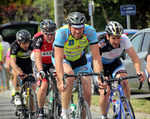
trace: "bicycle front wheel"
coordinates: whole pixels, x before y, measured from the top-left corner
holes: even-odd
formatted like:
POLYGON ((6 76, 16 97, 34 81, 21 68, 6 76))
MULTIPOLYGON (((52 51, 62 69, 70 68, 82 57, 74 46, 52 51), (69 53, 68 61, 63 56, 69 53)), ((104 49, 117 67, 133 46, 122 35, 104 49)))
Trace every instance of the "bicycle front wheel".
POLYGON ((57 99, 55 98, 53 101, 54 107, 53 105, 54 109, 54 119, 60 119, 61 117, 60 118, 61 114, 61 110, 62 108, 61 101, 61 97, 59 93, 57 99))
POLYGON ((135 119, 135 116, 134 111, 130 102, 128 99, 129 98, 124 97, 123 101, 122 99, 121 113, 121 119, 135 119))
POLYGON ((32 90, 31 91, 29 94, 28 105, 28 111, 29 119, 36 119, 38 111, 37 109, 38 105, 37 107, 37 101, 35 92, 32 90))
POLYGON ((81 102, 78 102, 77 107, 76 118, 81 119, 82 119, 83 116, 86 116, 86 119, 92 119, 92 118, 89 106, 87 102, 85 101, 84 100, 82 105, 81 102))

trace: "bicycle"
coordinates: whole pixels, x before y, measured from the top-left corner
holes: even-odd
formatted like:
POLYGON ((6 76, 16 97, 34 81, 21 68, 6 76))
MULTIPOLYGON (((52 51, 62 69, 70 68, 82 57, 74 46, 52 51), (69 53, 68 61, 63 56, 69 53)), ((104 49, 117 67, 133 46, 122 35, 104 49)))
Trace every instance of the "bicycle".
MULTIPOLYGON (((48 80, 48 82, 49 86, 48 84, 47 94, 46 105, 44 107, 44 111, 46 115, 47 118, 50 119, 59 119, 61 114, 61 107, 62 109, 61 104, 61 97, 59 93, 59 91, 57 87, 57 83, 56 79, 57 75, 55 70, 52 68, 51 67, 49 73, 48 71, 46 76, 48 80)), ((40 86, 41 84, 43 82, 40 82, 40 86)))
MULTIPOLYGON (((121 81, 134 78, 139 78, 139 76, 135 75, 136 76, 131 76, 123 77, 112 79, 109 78, 108 80, 104 79, 103 80, 107 82, 107 83, 110 88, 109 107, 108 105, 107 113, 108 115, 110 106, 112 103, 113 111, 113 117, 111 118, 116 119, 134 119, 136 118, 134 112, 134 111, 130 102, 128 98, 126 97, 125 97, 121 83, 121 81), (112 88, 112 83, 114 82, 118 82, 118 85, 113 87, 112 88), (117 92, 118 96, 117 95, 118 99, 116 101, 115 97, 115 93, 117 92)), ((140 82, 139 90, 140 89, 142 88, 142 83, 140 82)))
MULTIPOLYGON (((14 104, 15 110, 16 117, 17 116, 19 116, 19 119, 21 118, 22 119, 22 118, 25 119, 27 118, 32 119, 36 119, 37 117, 38 110, 37 106, 37 102, 36 95, 33 89, 32 90, 32 85, 31 81, 35 80, 33 75, 31 74, 30 74, 24 79, 23 80, 27 79, 26 80, 24 84, 22 84, 21 89, 20 95, 21 101, 22 104, 17 106, 17 105, 14 104)), ((27 74, 22 74, 18 76, 17 81, 17 87, 19 86, 20 78, 21 77, 25 76, 27 74)))
MULTIPOLYGON (((87 102, 85 101, 84 96, 83 90, 82 83, 81 79, 83 79, 83 76, 92 76, 96 75, 99 76, 102 74, 98 73, 92 73, 82 72, 78 72, 78 74, 68 74, 64 73, 63 79, 64 85, 65 87, 66 83, 65 81, 68 80, 65 78, 70 77, 75 77, 75 79, 77 82, 77 89, 78 95, 77 108, 76 112, 75 119, 82 119, 82 115, 84 109, 85 110, 86 116, 87 119, 92 119, 92 118, 89 106, 87 102)), ((72 115, 71 116, 72 118, 72 115)))

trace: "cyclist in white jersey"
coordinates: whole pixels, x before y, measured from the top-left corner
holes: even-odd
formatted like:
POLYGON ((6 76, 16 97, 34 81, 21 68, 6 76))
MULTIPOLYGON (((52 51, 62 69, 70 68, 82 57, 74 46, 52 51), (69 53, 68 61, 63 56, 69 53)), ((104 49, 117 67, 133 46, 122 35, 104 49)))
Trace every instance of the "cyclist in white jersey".
MULTIPOLYGON (((141 71, 141 64, 139 59, 128 37, 124 34, 123 33, 123 28, 121 24, 115 21, 110 21, 107 25, 105 30, 106 32, 106 34, 102 35, 100 39, 99 37, 99 44, 100 54, 102 57, 102 62, 105 76, 111 76, 114 78, 122 77, 126 77, 127 75, 127 73, 119 57, 124 49, 125 49, 127 53, 131 58, 134 64, 136 71, 137 75, 142 74, 140 78, 141 79, 140 81, 144 82, 145 78, 144 72, 141 71)), ((106 95, 104 95, 104 90, 101 90, 101 89, 106 88, 106 85, 104 86, 99 85, 100 89, 99 89, 100 95, 100 101, 99 99, 101 109, 102 117, 102 119, 107 119, 107 115, 106 114, 108 106, 109 101, 110 91, 109 86, 107 86, 107 91, 106 95)), ((123 90, 127 98, 130 99, 130 90, 129 85, 127 80, 123 80, 125 81, 122 81, 123 86, 123 90)), ((101 82, 100 82, 96 84, 101 84, 101 82)))
MULTIPOLYGON (((72 87, 74 83, 74 78, 70 77, 71 78, 67 78, 67 87, 65 88, 63 84, 63 80, 62 80, 64 72, 68 74, 75 74, 79 72, 79 71, 86 72, 91 72, 91 70, 87 63, 87 60, 84 51, 87 45, 90 45, 91 53, 94 60, 94 71, 96 72, 100 72, 102 68, 102 64, 100 59, 98 43, 96 32, 94 28, 88 25, 85 25, 85 21, 86 19, 84 15, 79 12, 73 12, 68 16, 67 21, 69 25, 64 26, 58 30, 57 29, 55 40, 53 46, 54 44, 54 56, 52 57, 52 61, 55 66, 58 77, 60 82, 58 85, 59 90, 61 91, 62 105, 62 111, 61 118, 64 119, 69 119, 69 107, 70 101, 72 94, 72 87)), ((84 95, 85 99, 89 105, 90 107, 91 101, 91 79, 88 77, 84 77, 85 80, 82 81, 84 85, 83 84, 84 95)))

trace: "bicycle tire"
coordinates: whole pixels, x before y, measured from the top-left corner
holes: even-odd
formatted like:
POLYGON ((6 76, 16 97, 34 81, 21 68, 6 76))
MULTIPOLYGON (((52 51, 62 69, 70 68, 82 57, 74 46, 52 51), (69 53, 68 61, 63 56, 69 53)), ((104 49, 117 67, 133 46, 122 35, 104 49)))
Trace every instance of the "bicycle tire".
POLYGON ((54 113, 54 119, 60 119, 61 117, 61 111, 62 107, 61 102, 61 98, 60 94, 58 94, 58 98, 56 99, 57 98, 53 99, 53 102, 54 106, 53 105, 54 113))
POLYGON ((19 119, 26 119, 27 118, 25 105, 23 105, 22 104, 21 109, 22 110, 18 111, 19 117, 19 119))
POLYGON ((31 92, 29 93, 28 106, 28 115, 29 119, 36 119, 38 112, 38 108, 37 110, 38 105, 37 107, 37 101, 35 92, 31 89, 31 92))
POLYGON ((122 102, 121 115, 121 119, 136 119, 135 116, 134 110, 133 109, 131 103, 128 98, 124 97, 124 99, 120 102, 122 102), (129 114, 127 115, 125 115, 125 109, 123 104, 125 104, 127 109, 128 109, 129 114))
POLYGON ((46 113, 47 112, 46 116, 47 114, 47 118, 54 119, 53 114, 54 116, 53 112, 54 114, 53 107, 54 103, 53 105, 54 102, 52 101, 51 103, 51 98, 55 97, 53 95, 53 90, 51 90, 49 94, 48 92, 47 99, 47 107, 48 105, 47 109, 46 113))
POLYGON ((83 101, 82 105, 80 101, 78 101, 77 108, 77 110, 75 118, 78 119, 82 119, 82 115, 83 109, 85 109, 86 117, 86 119, 92 119, 92 118, 89 106, 87 102, 85 101, 83 101))

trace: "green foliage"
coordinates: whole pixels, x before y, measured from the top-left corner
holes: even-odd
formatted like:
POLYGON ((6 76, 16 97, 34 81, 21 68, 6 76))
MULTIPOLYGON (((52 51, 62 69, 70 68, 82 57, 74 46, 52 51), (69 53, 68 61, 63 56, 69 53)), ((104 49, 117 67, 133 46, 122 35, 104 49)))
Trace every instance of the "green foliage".
MULTIPOLYGON (((115 20, 121 23, 125 29, 127 27, 126 22, 126 16, 121 16, 120 13, 120 5, 124 5, 135 4, 136 6, 136 15, 132 15, 130 16, 131 24, 131 28, 138 29, 140 29, 145 28, 150 26, 150 3, 149 5, 150 0, 101 0, 93 0, 95 5, 95 12, 93 16, 94 20, 94 26, 97 32, 98 31, 102 31, 104 30, 107 23, 112 20, 115 20)), ((31 20, 35 20, 40 23, 43 19, 48 18, 54 20, 54 0, 5 0, 1 0, 0 3, 0 24, 5 23, 11 21, 31 20), (17 8, 17 10, 6 12, 9 10, 4 10, 7 8, 11 6, 11 5, 15 5, 17 8), (7 13, 11 13, 14 12, 13 14, 9 14, 7 13)), ((64 21, 65 21, 69 13, 76 11, 82 12, 86 17, 87 19, 87 23, 90 24, 90 19, 88 7, 90 0, 63 0, 64 2, 64 21)))

